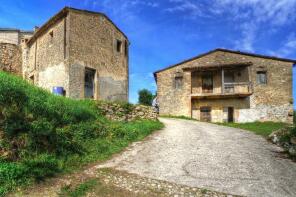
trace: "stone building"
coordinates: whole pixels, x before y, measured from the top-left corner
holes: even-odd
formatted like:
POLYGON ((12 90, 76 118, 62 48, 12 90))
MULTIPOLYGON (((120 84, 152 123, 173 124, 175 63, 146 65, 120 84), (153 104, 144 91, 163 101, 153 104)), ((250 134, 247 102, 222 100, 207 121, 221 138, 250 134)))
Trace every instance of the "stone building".
POLYGON ((155 79, 157 83, 157 93, 160 110, 160 114, 165 115, 182 115, 194 118, 201 121, 224 122, 242 122, 265 121, 275 121, 292 122, 293 110, 292 83, 292 68, 296 61, 288 59, 267 56, 223 49, 217 49, 158 71, 154 73, 155 79))
POLYGON ((55 87, 63 88, 64 94, 68 97, 80 99, 84 98, 88 98, 108 100, 122 100, 127 101, 128 97, 128 52, 129 42, 126 36, 107 16, 101 13, 94 12, 65 7, 42 26, 38 29, 22 48, 23 54, 23 76, 38 86, 42 87, 50 91, 55 87))
POLYGON ((17 29, 9 28, 0 28, 0 43, 4 43, 18 45, 22 42, 24 42, 30 38, 33 34, 35 32, 31 31, 26 31, 17 29))
POLYGON ((0 70, 6 71, 9 72, 22 76, 22 53, 20 44, 25 42, 33 35, 33 31, 25 31, 17 29, 7 28, 0 28, 0 70))

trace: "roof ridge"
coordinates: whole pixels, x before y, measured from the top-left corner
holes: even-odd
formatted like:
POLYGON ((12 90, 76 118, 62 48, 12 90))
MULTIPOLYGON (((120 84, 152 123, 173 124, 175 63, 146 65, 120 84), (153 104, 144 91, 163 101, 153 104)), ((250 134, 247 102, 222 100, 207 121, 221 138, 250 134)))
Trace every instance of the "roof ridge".
POLYGON ((122 30, 120 30, 118 26, 105 14, 104 13, 87 10, 80 9, 67 6, 66 6, 58 12, 47 20, 34 34, 29 40, 27 43, 29 45, 39 37, 45 31, 50 27, 51 27, 52 23, 54 23, 64 17, 69 11, 73 11, 87 13, 100 15, 106 18, 122 35, 128 40, 128 38, 124 33, 122 30))
POLYGON ((253 53, 247 52, 243 52, 238 50, 234 50, 223 48, 217 48, 212 50, 211 50, 205 53, 200 54, 191 58, 184 60, 180 62, 154 72, 154 77, 158 73, 166 70, 180 65, 194 60, 210 54, 214 52, 220 51, 224 52, 240 54, 250 56, 261 58, 270 59, 281 61, 290 62, 296 64, 296 60, 286 58, 282 58, 273 56, 264 55, 253 53))

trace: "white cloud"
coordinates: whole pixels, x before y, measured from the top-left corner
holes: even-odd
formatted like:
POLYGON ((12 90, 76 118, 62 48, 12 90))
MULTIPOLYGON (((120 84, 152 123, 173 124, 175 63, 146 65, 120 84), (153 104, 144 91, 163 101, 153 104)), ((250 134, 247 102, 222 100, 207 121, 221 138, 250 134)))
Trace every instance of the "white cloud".
POLYGON ((215 7, 226 12, 230 12, 235 15, 239 16, 248 13, 248 17, 251 17, 253 21, 260 23, 261 22, 268 22, 274 25, 281 25, 286 23, 295 19, 296 4, 296 0, 214 0, 215 7))
POLYGON ((189 18, 196 19, 196 17, 208 17, 209 15, 205 12, 204 7, 205 6, 201 3, 196 2, 191 0, 169 0, 169 1, 172 5, 164 9, 165 12, 174 13, 179 13, 177 12, 185 13, 185 18, 189 18))
POLYGON ((239 29, 241 33, 241 38, 234 41, 234 46, 235 48, 253 52, 255 49, 254 45, 259 33, 261 26, 265 25, 269 28, 275 30, 280 27, 296 20, 296 0, 210 0, 205 2, 190 0, 168 0, 172 5, 164 10, 168 12, 173 13, 181 12, 195 17, 197 16, 218 18, 223 17, 233 23, 233 27, 239 29))
POLYGON ((240 40, 236 40, 235 43, 235 48, 239 49, 243 49, 245 51, 254 52, 255 50, 253 45, 256 39, 256 35, 257 27, 254 23, 250 22, 251 23, 245 23, 240 26, 242 37, 240 40))
POLYGON ((215 0, 215 8, 213 13, 220 14, 224 13, 228 15, 233 22, 238 22, 241 30, 241 39, 235 42, 235 47, 244 50, 253 52, 255 49, 254 45, 259 33, 260 27, 264 26, 274 31, 278 28, 284 25, 288 24, 296 19, 296 0, 215 0))

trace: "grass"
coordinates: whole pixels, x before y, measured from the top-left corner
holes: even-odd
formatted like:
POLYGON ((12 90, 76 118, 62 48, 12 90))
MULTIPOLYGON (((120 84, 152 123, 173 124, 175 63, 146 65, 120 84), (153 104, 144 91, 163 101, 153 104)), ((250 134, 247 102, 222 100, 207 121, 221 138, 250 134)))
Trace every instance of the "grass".
MULTIPOLYGON (((251 131, 258 135, 260 135, 266 137, 272 133, 272 132, 285 127, 289 125, 287 123, 279 122, 251 122, 249 123, 214 123, 216 124, 231 127, 238 128, 251 131)), ((161 117, 168 118, 173 118, 180 119, 197 121, 198 120, 189 117, 183 116, 162 115, 161 115, 161 117)))
MULTIPOLYGON (((59 174, 73 171, 79 169, 86 164, 107 159, 113 154, 120 151, 134 141, 140 140, 154 131, 162 128, 163 124, 158 121, 142 120, 130 122, 117 122, 106 119, 101 112, 99 107, 100 103, 92 100, 75 100, 51 94, 51 93, 32 85, 18 77, 0 71, 0 196, 3 196, 9 192, 14 190, 59 174)), ((124 104, 128 109, 131 105, 124 104)))
POLYGON ((72 197, 81 197, 86 195, 86 193, 93 189, 95 188, 93 187, 97 187, 101 185, 100 182, 99 183, 97 179, 92 179, 85 181, 86 182, 80 184, 74 188, 72 188, 69 186, 67 186, 61 189, 61 194, 58 196, 65 197, 63 196, 72 197))
POLYGON ((185 116, 181 115, 183 116, 179 116, 167 115, 161 115, 160 117, 166 118, 181 119, 187 120, 191 120, 198 121, 196 119, 185 116))
POLYGON ((227 126, 231 127, 238 128, 251 131, 258 135, 265 136, 263 137, 268 137, 273 131, 286 127, 287 125, 286 123, 278 122, 254 122, 250 123, 216 123, 219 125, 227 126))
MULTIPOLYGON (((214 123, 216 124, 231 127, 238 128, 254 132, 255 134, 260 135, 266 137, 268 137, 272 132, 277 130, 288 126, 288 124, 287 123, 279 122, 252 122, 248 123, 214 123)), ((163 116, 160 117, 169 118, 174 118, 179 119, 192 120, 196 121, 198 120, 189 117, 183 116, 161 115, 163 116)))

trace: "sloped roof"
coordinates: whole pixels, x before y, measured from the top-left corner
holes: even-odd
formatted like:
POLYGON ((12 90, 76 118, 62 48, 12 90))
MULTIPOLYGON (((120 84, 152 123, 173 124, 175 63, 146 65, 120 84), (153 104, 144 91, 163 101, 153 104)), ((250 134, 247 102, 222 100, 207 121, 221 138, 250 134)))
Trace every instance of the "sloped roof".
POLYGON ((262 55, 253 53, 238 51, 228 49, 219 48, 212 50, 208 52, 204 53, 189 59, 185 60, 181 62, 167 67, 154 72, 154 75, 156 79, 156 74, 158 73, 169 69, 183 64, 197 59, 205 56, 218 51, 226 52, 231 53, 239 54, 249 56, 257 57, 267 59, 271 59, 280 61, 289 62, 296 64, 296 60, 284 58, 277 57, 265 55, 262 55))
POLYGON ((33 33, 33 31, 26 30, 22 30, 14 28, 1 28, 0 26, 0 31, 16 32, 29 33, 33 33))
POLYGON ((27 44, 29 45, 31 44, 41 35, 48 29, 58 21, 66 16, 71 11, 77 12, 90 14, 103 16, 104 17, 120 32, 121 32, 124 37, 128 40, 127 36, 120 30, 110 18, 103 13, 86 10, 78 9, 70 7, 64 7, 62 10, 48 20, 45 24, 40 27, 32 37, 28 40, 27 44))
POLYGON ((17 31, 17 32, 21 30, 14 28, 0 28, 0 31, 17 31))

